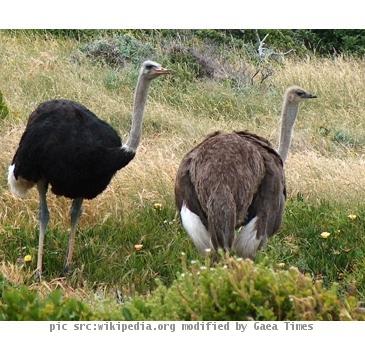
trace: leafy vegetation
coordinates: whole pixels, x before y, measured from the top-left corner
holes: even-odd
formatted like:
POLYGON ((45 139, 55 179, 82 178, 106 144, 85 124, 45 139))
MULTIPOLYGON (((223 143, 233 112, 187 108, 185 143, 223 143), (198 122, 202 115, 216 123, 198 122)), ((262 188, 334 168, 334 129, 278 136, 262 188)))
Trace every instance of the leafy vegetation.
POLYGON ((293 49, 299 54, 310 51, 323 55, 330 55, 342 53, 364 54, 365 34, 365 30, 327 29, 310 29, 288 30, 262 30, 257 31, 253 30, 241 30, 227 31, 232 35, 245 41, 253 43, 257 42, 257 32, 261 38, 268 34, 267 44, 271 47, 284 50, 293 49))
POLYGON ((61 291, 55 291, 51 293, 45 298, 40 298, 35 292, 29 291, 26 287, 14 288, 8 285, 0 274, 0 320, 22 321, 33 320, 83 320, 92 319, 92 313, 89 308, 80 301, 75 299, 63 299, 61 291))
MULTIPOLYGON (((18 315, 22 317, 69 319, 76 316, 68 308, 80 310, 79 317, 83 319, 101 318, 154 319, 264 319, 268 320, 297 319, 358 319, 363 317, 363 313, 356 311, 365 294, 365 247, 363 234, 365 209, 362 205, 349 215, 344 207, 335 206, 325 202, 317 206, 302 200, 293 200, 288 203, 284 226, 281 231, 257 257, 255 264, 228 259, 216 266, 198 255, 173 217, 173 208, 148 207, 128 217, 118 229, 111 220, 98 227, 81 232, 78 238, 76 254, 78 267, 68 281, 76 287, 96 286, 89 293, 98 294, 98 284, 102 281, 108 285, 106 295, 108 299, 118 291, 126 302, 125 309, 114 314, 108 312, 101 314, 74 301, 67 303, 59 292, 42 299, 22 287, 13 289, 3 296, 3 303, 7 305, 7 317, 13 320, 19 308, 29 303, 29 313, 18 315), (330 236, 326 238, 321 237, 321 232, 329 232, 330 236), (293 266, 306 273, 305 278, 293 266), (135 244, 141 244, 143 248, 136 250, 135 244), (152 293, 150 297, 143 297, 147 292, 152 293), (272 266, 279 272, 273 273, 272 266), (194 261, 189 267, 187 261, 194 261), (45 308, 50 303, 55 306, 45 308)), ((36 258, 37 232, 32 233, 20 230, 15 234, 9 232, 0 245, 8 248, 4 257, 6 261, 22 261, 27 252, 36 258), (22 249, 23 246, 32 247, 31 251, 22 249)), ((66 238, 61 232, 50 231, 45 252, 46 281, 57 277, 62 269, 66 238)), ((22 264, 23 273, 33 271, 36 261, 22 264)))
POLYGON ((154 53, 153 48, 147 43, 144 44, 133 37, 129 35, 120 35, 112 38, 104 38, 98 39, 82 46, 81 49, 87 56, 95 60, 101 60, 113 66, 122 67, 128 62, 137 63, 152 58, 154 53))
POLYGON ((182 37, 189 37, 196 36, 205 41, 207 40, 222 45, 235 43, 239 45, 248 45, 257 46, 258 36, 262 39, 268 34, 267 45, 276 50, 287 50, 291 49, 295 50, 296 54, 310 53, 314 53, 322 55, 334 55, 344 53, 362 55, 365 53, 365 31, 362 29, 312 29, 282 30, 258 29, 260 30, 246 29, 214 30, 209 29, 191 30, 92 30, 67 29, 45 30, 40 29, 36 30, 8 30, 13 35, 23 34, 44 36, 46 38, 52 37, 61 38, 70 38, 82 41, 86 41, 94 38, 103 37, 131 35, 137 38, 148 38, 150 40, 156 37, 163 38, 170 40, 175 40, 182 37))
POLYGON ((336 320, 365 319, 365 315, 358 307, 356 298, 352 297, 342 301, 338 297, 335 286, 328 290, 324 289, 319 281, 313 283, 311 278, 300 273, 296 268, 292 267, 285 271, 275 271, 271 268, 253 264, 250 260, 228 259, 225 263, 218 266, 201 265, 195 262, 189 270, 182 273, 169 289, 161 284, 150 297, 137 297, 125 305, 124 314, 133 319, 172 320, 336 320))
POLYGON ((55 291, 43 298, 23 287, 17 288, 6 286, 1 279, 0 310, 0 320, 92 320, 103 319, 146 320, 285 320, 365 320, 365 311, 354 296, 339 298, 335 284, 329 289, 325 289, 320 281, 313 282, 311 278, 300 273, 297 268, 292 267, 285 271, 275 270, 266 266, 255 265, 252 261, 232 258, 225 258, 219 265, 211 265, 209 259, 202 265, 193 260, 188 268, 183 254, 183 270, 169 288, 161 283, 149 296, 136 296, 121 306, 112 305, 105 301, 96 307, 72 298, 63 298, 60 291, 55 291))

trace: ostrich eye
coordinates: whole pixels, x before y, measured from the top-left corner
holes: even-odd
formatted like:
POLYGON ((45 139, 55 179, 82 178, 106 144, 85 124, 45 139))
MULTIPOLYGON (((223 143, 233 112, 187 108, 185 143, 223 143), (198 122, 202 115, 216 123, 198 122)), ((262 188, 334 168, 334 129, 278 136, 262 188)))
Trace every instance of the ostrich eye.
POLYGON ((155 66, 151 64, 148 64, 144 67, 149 70, 153 68, 155 66))
POLYGON ((297 94, 299 96, 304 96, 304 92, 300 91, 298 91, 297 94))

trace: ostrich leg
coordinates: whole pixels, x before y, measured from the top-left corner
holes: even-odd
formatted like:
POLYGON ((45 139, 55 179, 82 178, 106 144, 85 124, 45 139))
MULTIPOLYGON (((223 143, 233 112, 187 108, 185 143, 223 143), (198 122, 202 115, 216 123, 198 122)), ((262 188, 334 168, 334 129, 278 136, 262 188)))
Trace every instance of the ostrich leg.
POLYGON ((68 249, 65 266, 64 271, 65 274, 68 274, 70 271, 75 242, 75 237, 77 226, 82 210, 82 206, 83 198, 77 198, 73 200, 70 212, 71 218, 71 229, 69 237, 68 249))
POLYGON ((49 219, 49 213, 47 205, 46 195, 48 187, 48 183, 43 181, 37 182, 37 187, 39 194, 39 239, 38 250, 37 267, 35 276, 40 282, 42 275, 42 266, 43 260, 44 242, 45 234, 47 226, 49 219))

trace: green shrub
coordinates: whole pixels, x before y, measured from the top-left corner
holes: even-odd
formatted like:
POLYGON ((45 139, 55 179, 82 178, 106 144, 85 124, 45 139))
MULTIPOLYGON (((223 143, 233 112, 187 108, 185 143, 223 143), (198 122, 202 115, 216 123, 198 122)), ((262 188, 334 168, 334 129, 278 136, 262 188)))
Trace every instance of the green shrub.
POLYGON ((93 319, 93 314, 87 305, 76 299, 65 299, 60 291, 56 290, 43 299, 38 296, 36 292, 28 290, 26 287, 20 287, 18 288, 10 286, 0 275, 0 320, 9 320, 13 321, 20 320, 86 320, 93 319))
POLYGON ((365 51, 365 30, 361 29, 263 29, 256 30, 252 29, 228 29, 170 30, 91 30, 69 29, 34 29, 32 30, 8 30, 9 33, 15 36, 20 35, 66 38, 75 39, 81 41, 91 40, 92 38, 131 35, 137 38, 143 38, 143 40, 153 40, 154 37, 163 38, 170 40, 189 40, 195 37, 221 45, 230 45, 233 43, 247 47, 253 46, 257 48, 257 32, 261 40, 266 34, 270 34, 265 42, 267 47, 281 51, 286 51, 293 48, 297 54, 304 54, 310 51, 315 52, 321 55, 330 55, 338 53, 345 53, 363 55, 365 51))
POLYGON ((321 53, 336 53, 340 52, 363 55, 365 52, 365 30, 361 29, 338 29, 332 30, 326 29, 328 30, 311 30, 314 36, 318 43, 318 51, 321 53))
POLYGON ((351 295, 342 300, 338 295, 336 284, 328 289, 323 288, 321 280, 313 282, 311 278, 302 274, 294 266, 286 271, 278 270, 255 264, 248 260, 228 258, 215 267, 194 262, 188 270, 185 266, 185 272, 180 274, 170 287, 160 284, 149 296, 137 296, 129 300, 121 307, 101 300, 92 306, 73 298, 63 298, 61 291, 54 291, 44 298, 24 287, 12 287, 0 277, 0 320, 117 320, 121 319, 128 320, 365 320, 365 314, 357 299, 351 295))
POLYGON ((167 49, 167 54, 171 63, 178 68, 182 67, 185 72, 185 78, 191 80, 191 78, 202 78, 204 77, 213 78, 215 71, 215 66, 214 61, 209 59, 208 55, 205 56, 197 51, 191 48, 180 45, 174 45, 167 49), (191 77, 187 76, 190 72, 191 77))
POLYGON ((206 31, 200 31, 198 35, 215 39, 216 42, 224 43, 228 35, 234 38, 257 46, 257 32, 261 40, 268 34, 267 40, 265 42, 267 47, 277 50, 285 51, 293 48, 297 54, 305 54, 309 50, 317 53, 321 55, 330 55, 338 53, 346 53, 363 55, 365 51, 365 31, 361 29, 353 29, 349 30, 345 29, 292 29, 293 30, 285 29, 261 29, 257 31, 252 29, 248 30, 219 30, 219 34, 212 30, 206 31))
POLYGON ((81 51, 85 53, 87 57, 91 58, 95 61, 100 61, 108 64, 112 66, 119 66, 123 67, 126 63, 140 64, 144 60, 153 58, 154 54, 154 50, 152 46, 147 43, 143 43, 132 36, 125 34, 127 35, 121 35, 109 38, 101 38, 93 41, 81 47, 81 51))
POLYGON ((365 319, 365 315, 357 308, 357 302, 354 297, 350 297, 346 300, 341 300, 338 296, 335 284, 329 289, 324 288, 321 281, 313 282, 311 278, 302 274, 294 267, 286 271, 278 271, 259 265, 255 265, 250 260, 228 259, 225 264, 214 267, 200 266, 196 262, 192 266, 191 271, 183 273, 169 288, 161 285, 148 297, 137 297, 125 305, 123 313, 126 319, 173 320, 338 320, 365 319))

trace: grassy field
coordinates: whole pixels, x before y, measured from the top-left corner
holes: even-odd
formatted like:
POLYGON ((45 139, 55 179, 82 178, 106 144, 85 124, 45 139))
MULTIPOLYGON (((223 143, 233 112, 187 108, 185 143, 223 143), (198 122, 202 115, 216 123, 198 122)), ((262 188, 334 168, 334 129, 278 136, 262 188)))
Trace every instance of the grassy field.
POLYGON ((188 260, 202 260, 183 230, 175 213, 173 194, 174 177, 182 156, 208 133, 217 130, 251 130, 277 143, 282 94, 289 85, 296 84, 318 95, 318 99, 302 104, 286 169, 289 199, 282 228, 255 261, 264 266, 284 264, 284 269, 294 265, 314 279, 323 279, 327 286, 334 282, 340 283, 340 293, 365 300, 365 156, 365 92, 364 87, 365 61, 349 57, 321 58, 309 56, 304 58, 288 57, 282 64, 272 63, 274 74, 263 82, 246 80, 256 72, 256 66, 238 46, 215 48, 212 63, 222 68, 223 76, 195 78, 189 63, 173 59, 169 46, 176 44, 204 51, 207 44, 195 38, 177 39, 172 43, 157 35, 138 38, 153 48, 152 57, 175 71, 174 75, 153 82, 145 116, 142 144, 134 161, 115 176, 107 190, 93 201, 86 201, 78 232, 73 274, 67 279, 60 278, 67 245, 69 225, 69 200, 48 194, 51 219, 45 245, 45 280, 39 284, 33 282, 32 273, 35 268, 38 236, 38 199, 34 189, 25 200, 14 198, 7 189, 6 173, 29 115, 41 101, 56 98, 69 98, 82 103, 116 128, 124 139, 129 131, 133 91, 137 75, 136 65, 132 62, 121 68, 88 58, 82 49, 84 45, 72 38, 47 36, 30 33, 0 32, 0 89, 9 111, 8 115, 0 119, 0 272, 13 284, 27 286, 44 294, 61 287, 66 294, 91 301, 114 297, 116 292, 127 297, 152 292, 156 287, 156 279, 169 286, 182 270, 181 253, 185 253, 188 260), (32 255, 32 262, 24 264, 23 257, 32 255), (322 232, 332 233, 326 240, 320 236, 322 232), (142 250, 136 252, 134 244, 143 244, 142 250))

